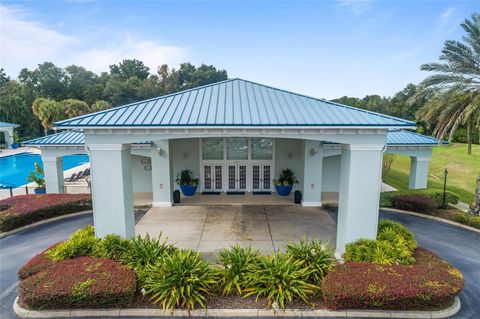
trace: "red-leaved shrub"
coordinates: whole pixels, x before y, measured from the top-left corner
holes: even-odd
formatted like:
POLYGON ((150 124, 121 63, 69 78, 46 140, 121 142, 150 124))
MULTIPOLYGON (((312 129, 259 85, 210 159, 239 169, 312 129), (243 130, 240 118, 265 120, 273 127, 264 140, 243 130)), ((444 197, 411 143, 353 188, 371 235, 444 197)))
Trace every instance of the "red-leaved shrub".
POLYGON ((394 204, 395 208, 410 211, 425 213, 430 213, 437 210, 437 201, 429 196, 423 195, 401 195, 395 197, 394 204))
POLYGON ((48 268, 52 266, 54 262, 48 258, 45 254, 46 251, 52 249, 60 243, 56 243, 35 256, 31 259, 21 268, 17 272, 19 279, 24 279, 30 276, 48 268))
POLYGON ((388 309, 392 310, 433 309, 448 307, 453 301, 455 296, 459 294, 463 287, 463 278, 461 273, 447 262, 434 254, 424 249, 417 248, 415 255, 416 263, 412 265, 379 265, 368 263, 358 263, 354 262, 336 266, 333 270, 328 273, 322 283, 322 292, 325 306, 331 309, 388 309))
POLYGON ((22 280, 19 286, 19 295, 21 304, 33 309, 107 307, 119 307, 128 305, 132 302, 136 288, 136 277, 133 271, 113 260, 88 257, 79 257, 53 263, 52 266, 22 280))
POLYGON ((20 227, 41 220, 57 216, 71 213, 83 210, 87 210, 92 208, 91 197, 89 194, 30 194, 11 197, 0 201, 0 231, 6 231, 20 227))

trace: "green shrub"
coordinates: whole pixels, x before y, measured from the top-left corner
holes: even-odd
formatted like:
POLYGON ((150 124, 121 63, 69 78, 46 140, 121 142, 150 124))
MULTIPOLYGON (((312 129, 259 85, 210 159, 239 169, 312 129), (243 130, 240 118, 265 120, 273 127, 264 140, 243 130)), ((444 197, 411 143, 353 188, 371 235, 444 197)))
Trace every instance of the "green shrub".
POLYGON ((307 278, 308 282, 319 286, 325 275, 332 269, 336 262, 334 255, 335 249, 329 245, 329 242, 323 243, 319 240, 315 240, 309 241, 305 238, 298 243, 291 243, 287 244, 287 253, 296 261, 304 261, 303 267, 312 271, 307 278))
POLYGON ((208 263, 201 258, 200 254, 191 250, 176 250, 161 260, 159 260, 155 263, 147 265, 144 275, 144 282, 141 287, 145 289, 146 293, 151 295, 151 300, 156 303, 161 303, 164 310, 179 307, 184 307, 192 310, 198 304, 205 308, 206 295, 210 293, 215 285, 216 281, 213 270, 209 267, 208 263))
POLYGON ((429 214, 437 210, 437 204, 434 198, 426 195, 400 195, 395 197, 394 207, 403 210, 418 212, 425 213, 429 214))
MULTIPOLYGON (((427 190, 418 190, 398 191, 382 192, 380 195, 380 206, 385 207, 393 207, 395 202, 395 198, 398 196, 407 195, 425 195, 435 200, 437 208, 441 208, 443 204, 443 190, 433 189, 429 189, 427 190)), ((446 191, 446 200, 447 204, 457 204, 459 200, 459 196, 452 192, 446 191)))
POLYGON ((292 255, 280 253, 276 253, 271 256, 265 256, 260 259, 257 267, 247 275, 247 286, 244 297, 255 295, 257 299, 261 296, 265 297, 269 305, 272 305, 275 310, 278 306, 285 310, 285 302, 291 302, 297 297, 308 303, 308 295, 313 294, 318 287, 306 281, 314 270, 304 267, 303 261, 293 259, 292 255))
POLYGON ((92 256, 95 245, 98 243, 99 239, 95 235, 93 226, 89 225, 79 230, 71 235, 70 239, 66 241, 59 244, 45 253, 48 258, 54 261, 56 261, 78 257, 83 256, 92 256))
POLYGON ((122 238, 118 235, 114 234, 109 234, 96 243, 93 250, 93 256, 100 258, 104 258, 111 259, 118 261, 125 259, 125 255, 128 250, 131 242, 127 239, 122 238))
POLYGON ((258 265, 259 260, 261 256, 260 252, 250 246, 247 248, 243 248, 237 244, 229 248, 220 250, 217 256, 217 258, 222 266, 217 269, 219 280, 219 285, 222 290, 224 295, 229 295, 234 289, 240 296, 245 288, 246 275, 251 271, 254 271, 258 265))
POLYGON ((455 221, 475 228, 480 229, 480 216, 476 216, 468 213, 460 213, 455 215, 455 221))
POLYGON ((406 243, 408 248, 412 251, 417 247, 417 242, 415 241, 413 233, 409 230, 403 225, 401 223, 385 219, 381 219, 378 226, 377 239, 380 240, 386 240, 392 243, 399 239, 395 237, 394 238, 393 234, 399 235, 406 243))
POLYGON ((344 256, 344 260, 348 262, 366 262, 384 265, 390 265, 394 264, 407 265, 414 263, 415 261, 413 254, 417 244, 412 233, 400 223, 387 220, 381 220, 378 227, 377 240, 371 240, 363 239, 353 243, 347 244, 344 256))
POLYGON ((137 274, 141 274, 141 272, 147 265, 154 264, 160 259, 164 258, 168 254, 173 252, 176 248, 165 240, 161 241, 161 233, 157 238, 151 237, 147 234, 145 237, 137 236, 129 241, 128 249, 122 258, 121 262, 135 270, 137 274))

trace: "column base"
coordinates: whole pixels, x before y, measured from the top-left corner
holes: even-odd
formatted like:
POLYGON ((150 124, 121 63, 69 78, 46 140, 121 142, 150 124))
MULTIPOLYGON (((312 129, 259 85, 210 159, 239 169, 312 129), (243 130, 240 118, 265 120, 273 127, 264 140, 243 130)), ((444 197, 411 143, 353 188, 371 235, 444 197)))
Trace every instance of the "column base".
POLYGON ((302 204, 300 205, 307 207, 322 207, 322 202, 302 202, 302 204))
POLYGON ((152 202, 152 207, 171 207, 172 205, 172 203, 170 202, 152 202))

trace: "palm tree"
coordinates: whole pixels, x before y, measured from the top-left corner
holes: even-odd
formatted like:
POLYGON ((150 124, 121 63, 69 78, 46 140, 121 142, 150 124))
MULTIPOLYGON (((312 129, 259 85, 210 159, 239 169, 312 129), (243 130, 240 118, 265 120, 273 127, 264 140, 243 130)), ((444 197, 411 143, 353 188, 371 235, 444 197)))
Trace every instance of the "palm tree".
POLYGON ((480 131, 480 13, 473 13, 470 19, 466 19, 461 25, 466 33, 463 37, 463 41, 447 40, 445 43, 439 58, 441 62, 426 63, 421 66, 421 70, 437 73, 430 76, 420 83, 421 91, 421 98, 429 97, 428 101, 419 111, 417 115, 420 120, 424 120, 435 126, 434 135, 441 141, 449 131, 449 140, 450 142, 458 126, 467 124, 468 154, 471 154, 472 131, 475 127, 480 131))

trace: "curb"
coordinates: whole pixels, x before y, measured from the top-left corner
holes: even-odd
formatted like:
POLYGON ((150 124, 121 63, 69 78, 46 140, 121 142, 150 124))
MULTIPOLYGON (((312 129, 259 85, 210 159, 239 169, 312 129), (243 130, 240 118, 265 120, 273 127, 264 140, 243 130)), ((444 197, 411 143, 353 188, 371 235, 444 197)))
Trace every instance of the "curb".
POLYGON ((428 215, 419 213, 392 208, 382 207, 380 207, 380 210, 388 211, 392 212, 401 213, 407 214, 423 218, 437 221, 455 226, 478 233, 480 233, 480 229, 479 229, 459 223, 438 217, 428 215))
POLYGON ((40 221, 14 229, 10 231, 0 233, 0 239, 1 239, 19 232, 45 224, 52 222, 69 218, 84 215, 91 214, 93 210, 87 210, 89 211, 84 211, 67 214, 55 217, 40 221))
POLYGON ((272 310, 266 309, 210 309, 182 310, 167 311, 165 312, 161 309, 143 309, 139 308, 123 309, 83 309, 47 310, 37 311, 24 309, 18 303, 18 295, 13 305, 13 310, 15 314, 22 318, 49 318, 66 317, 70 318, 81 317, 125 317, 129 316, 150 317, 257 317, 339 317, 348 318, 352 317, 361 318, 372 318, 376 317, 385 318, 446 318, 454 315, 460 310, 461 306, 459 298, 455 297, 454 303, 449 307, 445 309, 433 311, 401 311, 393 310, 389 311, 377 310, 353 310, 333 311, 324 309, 312 310, 288 309, 276 313, 272 310))

